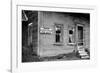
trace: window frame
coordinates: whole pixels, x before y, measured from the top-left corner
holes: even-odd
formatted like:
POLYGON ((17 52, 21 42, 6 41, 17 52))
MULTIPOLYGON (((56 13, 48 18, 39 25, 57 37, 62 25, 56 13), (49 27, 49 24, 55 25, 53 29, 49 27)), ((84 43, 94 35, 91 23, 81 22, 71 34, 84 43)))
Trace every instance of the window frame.
POLYGON ((68 26, 68 45, 75 45, 75 26, 68 26), (69 42, 69 39, 72 34, 72 42, 69 42), (69 32, 71 29, 73 32, 70 36, 69 32))
POLYGON ((55 23, 54 26, 54 40, 55 38, 54 44, 57 45, 62 45, 63 43, 63 32, 64 34, 63 30, 64 26, 63 28, 64 25, 63 24, 55 23), (56 26, 60 26, 61 28, 60 38, 60 42, 56 42, 56 26))

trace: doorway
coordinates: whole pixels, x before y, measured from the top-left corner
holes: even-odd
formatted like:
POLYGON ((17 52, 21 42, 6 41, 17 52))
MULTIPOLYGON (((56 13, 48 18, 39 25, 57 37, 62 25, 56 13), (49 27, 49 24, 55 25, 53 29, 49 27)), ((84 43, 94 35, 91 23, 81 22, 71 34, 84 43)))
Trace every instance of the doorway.
POLYGON ((83 38, 84 40, 83 36, 84 38, 83 32, 84 34, 84 26, 80 24, 77 24, 76 27, 76 38, 77 50, 80 50, 83 46, 84 48, 84 43, 83 38))
POLYGON ((83 45, 83 26, 77 26, 78 34, 78 45, 81 46, 83 45))

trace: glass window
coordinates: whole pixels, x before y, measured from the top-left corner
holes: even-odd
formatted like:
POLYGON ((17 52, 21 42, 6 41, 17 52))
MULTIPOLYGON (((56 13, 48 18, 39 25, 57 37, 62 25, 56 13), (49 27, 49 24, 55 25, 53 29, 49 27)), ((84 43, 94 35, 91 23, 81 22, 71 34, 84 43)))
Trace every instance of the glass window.
POLYGON ((62 43, 63 39, 62 41, 63 37, 62 39, 63 35, 63 30, 62 32, 63 28, 63 25, 61 24, 56 24, 55 27, 55 42, 58 43, 62 43))
POLYGON ((70 43, 74 43, 74 27, 69 27, 68 30, 69 28, 68 33, 69 31, 69 37, 68 42, 70 43))

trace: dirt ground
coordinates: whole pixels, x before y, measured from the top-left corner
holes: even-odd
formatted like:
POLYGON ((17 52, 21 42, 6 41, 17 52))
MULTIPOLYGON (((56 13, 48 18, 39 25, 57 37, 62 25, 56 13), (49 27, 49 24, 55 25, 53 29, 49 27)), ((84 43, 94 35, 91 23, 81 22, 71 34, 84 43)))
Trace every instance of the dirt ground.
POLYGON ((50 57, 40 57, 32 54, 32 55, 23 56, 22 62, 35 62, 48 61, 61 61, 74 60, 81 60, 81 58, 77 57, 75 53, 73 51, 72 53, 66 54, 61 54, 56 56, 50 57))

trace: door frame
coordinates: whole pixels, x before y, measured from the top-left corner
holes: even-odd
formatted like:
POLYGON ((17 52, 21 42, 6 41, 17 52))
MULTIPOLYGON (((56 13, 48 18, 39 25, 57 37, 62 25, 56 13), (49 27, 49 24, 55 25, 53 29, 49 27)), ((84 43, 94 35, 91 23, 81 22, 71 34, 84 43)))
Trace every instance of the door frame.
POLYGON ((76 52, 78 49, 78 45, 79 47, 78 42, 78 26, 79 26, 83 27, 83 45, 81 46, 84 46, 84 29, 84 25, 80 23, 77 23, 76 26, 76 41, 75 39, 76 43, 76 52))

